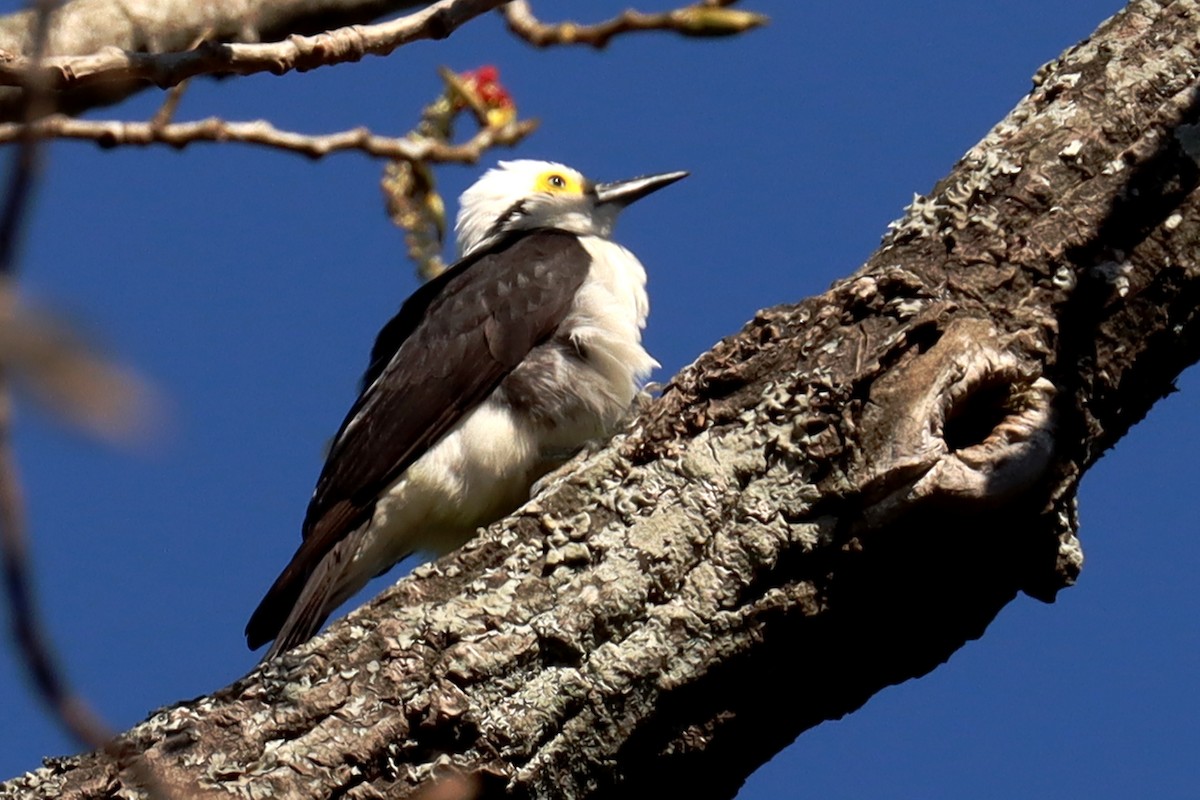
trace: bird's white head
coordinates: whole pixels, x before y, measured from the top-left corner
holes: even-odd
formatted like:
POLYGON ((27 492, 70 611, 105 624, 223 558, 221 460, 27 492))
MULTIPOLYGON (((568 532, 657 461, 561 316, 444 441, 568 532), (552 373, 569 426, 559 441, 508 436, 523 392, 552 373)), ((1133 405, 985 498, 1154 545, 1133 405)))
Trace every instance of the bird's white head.
POLYGON ((628 204, 686 176, 687 172, 672 172, 610 183, 593 183, 576 170, 558 163, 532 160, 504 161, 487 172, 461 196, 456 228, 459 253, 464 256, 491 244, 507 232, 540 228, 553 228, 583 235, 610 237, 618 213, 628 204))

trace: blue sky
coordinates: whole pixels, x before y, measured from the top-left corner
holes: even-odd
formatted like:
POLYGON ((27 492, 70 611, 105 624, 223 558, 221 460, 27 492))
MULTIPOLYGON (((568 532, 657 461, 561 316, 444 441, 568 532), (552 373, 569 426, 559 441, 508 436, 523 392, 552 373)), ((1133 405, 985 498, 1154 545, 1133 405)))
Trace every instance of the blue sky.
MULTIPOLYGON (((154 446, 129 453, 81 439, 27 405, 20 408, 17 435, 45 617, 75 682, 117 727, 128 727, 156 707, 215 690, 248 671, 255 661, 241 639, 245 618, 292 551, 325 444, 351 400, 374 333, 416 284, 398 232, 384 218, 378 183, 381 165, 354 154, 319 161, 236 146, 105 152, 81 143, 53 145, 25 253, 22 283, 32 301, 59 311, 153 381, 164 397, 170 420, 154 446)), ((509 155, 563 160, 602 180, 679 168, 693 176, 629 210, 618 232, 650 270, 652 306, 647 342, 667 377, 765 306, 817 293, 861 264, 915 192, 925 192, 1028 90, 1033 72, 1121 7, 1117 0, 808 3, 756 0, 774 24, 741 39, 697 42, 650 34, 618 40, 605 53, 563 49, 539 52, 511 39, 493 16, 470 25, 443 43, 419 43, 390 57, 299 75, 195 82, 177 117, 267 118, 282 127, 317 133, 364 124, 379 132, 402 133, 437 90, 436 68, 496 64, 524 114, 542 118, 542 129, 509 155)), ((806 733, 747 782, 742 798, 1185 798, 1199 785, 1200 603, 1194 453, 1200 432, 1200 380, 1195 371, 1087 475, 1081 497, 1082 537, 1088 560, 1079 584, 1049 606, 1020 597, 975 641, 932 674, 878 694, 859 712, 806 733)), ((0 658, 0 777, 76 749, 37 708, 11 658, 0 658)), ((145 95, 95 116, 146 119, 159 101, 145 95)), ((479 168, 453 167, 438 173, 448 199, 469 185, 479 168)), ((542 14, 581 5, 540 2, 542 14)))

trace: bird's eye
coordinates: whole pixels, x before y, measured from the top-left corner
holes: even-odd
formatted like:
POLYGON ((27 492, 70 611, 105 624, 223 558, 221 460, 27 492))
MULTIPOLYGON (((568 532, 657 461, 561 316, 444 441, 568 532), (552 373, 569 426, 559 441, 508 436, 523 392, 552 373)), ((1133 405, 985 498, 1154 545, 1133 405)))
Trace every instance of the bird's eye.
POLYGON ((566 181, 561 175, 553 174, 546 179, 549 185, 557 189, 563 189, 566 185, 566 181))

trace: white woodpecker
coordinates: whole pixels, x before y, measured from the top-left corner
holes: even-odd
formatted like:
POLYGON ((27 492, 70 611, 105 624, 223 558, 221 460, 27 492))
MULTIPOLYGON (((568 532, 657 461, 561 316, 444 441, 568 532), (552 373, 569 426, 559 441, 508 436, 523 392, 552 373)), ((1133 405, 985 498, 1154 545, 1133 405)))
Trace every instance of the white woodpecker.
POLYGON ((337 607, 372 579, 415 551, 441 555, 461 545, 481 527, 507 514, 527 499, 532 484, 590 441, 612 435, 624 419, 641 382, 657 364, 640 344, 648 309, 645 269, 635 256, 610 238, 617 215, 626 205, 688 175, 680 171, 597 185, 563 164, 522 160, 499 163, 461 196, 456 228, 461 260, 416 291, 377 335, 358 398, 338 431, 308 507, 300 547, 251 616, 245 632, 251 650, 273 640, 266 659, 309 640, 337 607))

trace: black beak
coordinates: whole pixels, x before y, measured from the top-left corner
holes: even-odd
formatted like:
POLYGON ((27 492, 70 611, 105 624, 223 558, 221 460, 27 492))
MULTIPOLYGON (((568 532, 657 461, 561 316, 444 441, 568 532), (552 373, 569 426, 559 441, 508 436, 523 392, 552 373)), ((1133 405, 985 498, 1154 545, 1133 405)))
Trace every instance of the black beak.
POLYGON ((594 188, 598 204, 611 204, 619 207, 623 207, 689 175, 687 171, 678 171, 613 182, 596 184, 594 188))

